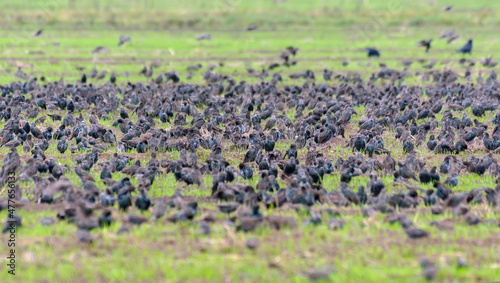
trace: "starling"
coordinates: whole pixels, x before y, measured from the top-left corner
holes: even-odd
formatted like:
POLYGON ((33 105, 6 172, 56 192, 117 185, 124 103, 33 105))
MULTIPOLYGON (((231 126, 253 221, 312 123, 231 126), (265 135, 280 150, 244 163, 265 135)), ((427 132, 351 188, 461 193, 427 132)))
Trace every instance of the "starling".
POLYGON ((31 35, 34 37, 39 37, 41 34, 42 36, 43 30, 44 29, 40 29, 36 31, 31 35))
POLYGON ((203 33, 201 34, 200 34, 196 36, 196 40, 199 42, 203 40, 207 40, 210 41, 211 39, 211 35, 207 33, 203 33))
POLYGON ((257 29, 259 27, 256 25, 251 25, 247 27, 247 31, 253 31, 257 29))
POLYGON ((365 204, 367 201, 368 197, 365 191, 365 187, 363 186, 359 186, 358 189, 357 196, 359 200, 360 204, 365 204))
POLYGON ((223 213, 229 214, 237 210, 239 206, 239 203, 233 202, 229 202, 227 203, 223 203, 218 205, 219 210, 223 213))
POLYGON ((425 206, 433 206, 437 201, 436 197, 434 193, 434 190, 430 189, 426 191, 426 196, 424 198, 424 202, 425 206))
POLYGON ((152 214, 152 219, 155 220, 160 218, 164 216, 166 212, 167 207, 165 203, 161 202, 159 203, 158 203, 154 206, 152 214))
POLYGON ((115 73, 111 73, 110 79, 110 83, 113 84, 117 83, 116 82, 116 77, 115 73))
POLYGON ((359 151, 364 151, 366 147, 366 143, 364 139, 359 135, 356 139, 354 143, 354 150, 359 151))
POLYGON ((254 250, 258 248, 260 244, 259 240, 253 237, 250 237, 246 242, 246 247, 251 250, 254 250))
POLYGON ((129 192, 125 192, 127 193, 118 194, 118 204, 120 209, 124 211, 127 210, 128 207, 132 206, 132 202, 131 197, 129 192))
POLYGON ((111 211, 107 209, 105 210, 103 210, 102 214, 99 218, 99 223, 100 227, 109 227, 111 224, 113 220, 112 218, 111 211))
POLYGON ((121 46, 125 43, 127 42, 131 42, 131 38, 123 35, 120 35, 119 40, 118 46, 120 47, 121 46))
POLYGON ((376 58, 380 57, 380 53, 377 49, 373 48, 365 48, 364 51, 367 52, 368 57, 378 57, 376 58))
POLYGON ((424 259, 421 260, 420 265, 422 268, 422 276, 428 281, 432 281, 436 279, 438 269, 437 268, 434 263, 432 263, 428 260, 424 258, 424 259))
POLYGON ((426 231, 422 229, 414 227, 410 227, 410 228, 404 230, 409 238, 413 239, 424 238, 429 236, 429 233, 426 231))
POLYGON ((57 143, 57 150, 62 154, 64 154, 68 148, 68 145, 66 141, 66 136, 63 136, 61 140, 57 143))
POLYGON ((144 190, 140 190, 139 195, 136 199, 135 202, 135 206, 142 212, 148 210, 151 204, 151 200, 148 196, 146 192, 144 190))
POLYGON ((429 50, 431 47, 431 45, 432 39, 428 39, 430 40, 423 40, 417 43, 417 46, 421 47, 425 47, 426 49, 425 53, 426 52, 427 54, 429 50))
POLYGON ((424 168, 419 174, 419 176, 420 182, 426 184, 431 182, 431 174, 424 168))

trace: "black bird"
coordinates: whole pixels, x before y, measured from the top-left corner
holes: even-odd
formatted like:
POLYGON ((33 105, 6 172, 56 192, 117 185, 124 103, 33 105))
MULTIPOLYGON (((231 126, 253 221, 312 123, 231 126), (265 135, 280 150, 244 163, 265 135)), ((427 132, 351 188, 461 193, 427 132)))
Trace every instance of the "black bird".
POLYGON ((118 194, 118 202, 119 208, 123 210, 123 211, 127 210, 128 207, 132 206, 132 201, 131 196, 129 192, 124 193, 118 194))
POLYGON ((275 146, 275 144, 274 140, 270 137, 268 137, 264 142, 263 140, 262 145, 265 151, 268 152, 273 151, 275 146))
POLYGON ((114 84, 116 83, 116 77, 115 73, 111 73, 110 80, 111 83, 114 84))
POLYGON ((102 193, 101 198, 101 204, 105 206, 113 206, 115 202, 115 197, 111 188, 108 188, 102 193))
POLYGON ((42 133, 44 138, 48 141, 52 139, 52 132, 54 130, 50 127, 49 127, 42 133))
POLYGON ((364 151, 366 147, 366 143, 364 139, 360 136, 362 135, 358 135, 354 143, 354 149, 357 151, 364 151))
POLYGON ((74 102, 71 100, 67 103, 67 107, 66 107, 69 112, 74 112, 75 108, 74 102))
POLYGON ((253 175, 253 169, 251 167, 247 166, 243 163, 242 162, 239 166, 240 172, 241 173, 239 173, 242 178, 246 180, 248 179, 252 179, 253 175))
POLYGON ((108 179, 112 179, 111 171, 110 170, 108 166, 106 165, 105 164, 101 170, 100 177, 101 180, 108 179))
POLYGON ((288 176, 289 176, 295 173, 296 169, 296 159, 293 157, 288 160, 289 161, 285 164, 284 169, 284 173, 288 176))
POLYGON ((368 57, 380 57, 380 53, 377 49, 373 48, 365 48, 364 51, 367 52, 368 57))
POLYGON ((414 148, 414 146, 413 142, 409 139, 405 140, 407 141, 404 141, 403 145, 403 149, 404 153, 409 153, 413 152, 414 148))
POLYGON ((371 193, 373 197, 377 197, 385 187, 385 185, 381 179, 380 179, 375 175, 371 175, 370 177, 371 181, 370 179, 371 186, 369 188, 371 193))
POLYGON ((428 281, 432 281, 436 279, 437 274, 438 270, 434 263, 430 262, 429 260, 424 258, 424 259, 421 260, 420 265, 422 268, 422 276, 428 281))
POLYGON ((88 81, 87 80, 86 74, 83 74, 81 78, 81 83, 84 84, 88 81))
POLYGON ((359 200, 361 204, 365 204, 367 201, 368 197, 365 191, 365 187, 363 186, 359 186, 358 189, 357 195, 359 200))
POLYGON ((43 31, 43 29, 42 29, 35 31, 32 35, 33 37, 37 37, 41 35, 42 35, 43 31))
POLYGON ((347 184, 343 183, 341 183, 341 192, 346 199, 351 203, 356 204, 354 205, 359 205, 360 201, 356 193, 355 193, 350 189, 348 188, 347 184))
POLYGON ((431 181, 434 182, 438 182, 440 181, 440 177, 438 172, 437 171, 437 167, 435 166, 434 165, 431 169, 430 173, 431 181))
POLYGON ((148 210, 151 204, 151 200, 148 196, 146 192, 143 190, 142 189, 139 193, 139 196, 137 197, 135 201, 135 205, 140 211, 144 211, 148 210))
POLYGON ((425 206, 433 206, 437 201, 436 197, 434 193, 434 190, 430 189, 426 191, 426 196, 424 198, 424 202, 425 206))
POLYGON ((256 25, 249 25, 251 26, 247 27, 247 31, 253 31, 257 29, 259 27, 256 25))
POLYGON ((237 210, 240 204, 236 202, 226 202, 228 203, 223 203, 218 205, 219 210, 223 213, 229 214, 237 210))
POLYGON ((109 227, 113 221, 111 211, 108 209, 104 209, 100 217, 99 218, 99 225, 102 227, 109 227))
POLYGON ((428 170, 424 168, 419 174, 419 176, 420 182, 426 184, 431 182, 431 175, 428 171, 428 170))
POLYGON ((471 54, 472 48, 473 48, 473 44, 472 39, 469 39, 467 43, 461 48, 457 50, 457 53, 467 54, 465 53, 471 54))
POLYGON ((408 237, 412 239, 424 238, 429 236, 429 232, 426 231, 422 229, 415 227, 411 227, 405 230, 405 231, 408 237))
POLYGON ((430 40, 423 40, 417 43, 417 46, 421 47, 425 47, 426 49, 425 53, 426 52, 427 54, 429 50, 431 47, 431 45, 432 39, 428 39, 430 40))
POLYGON ((329 81, 331 80, 332 72, 327 69, 324 69, 323 77, 325 81, 329 81))
POLYGON ((66 141, 66 136, 63 136, 61 140, 57 143, 57 150, 62 154, 64 154, 67 149, 68 149, 68 145, 66 141))
POLYGON ((456 173, 452 173, 451 176, 450 176, 445 180, 444 184, 451 187, 454 187, 458 185, 458 175, 456 173))
POLYGON ((442 185, 442 184, 438 182, 434 184, 434 186, 436 189, 436 195, 443 200, 446 200, 450 194, 450 189, 443 186, 442 185))
POLYGON ((124 108, 121 108, 120 111, 120 116, 122 119, 126 119, 130 117, 129 116, 127 112, 126 112, 124 108))
POLYGON ((245 154, 243 162, 244 163, 256 161, 255 160, 259 151, 259 148, 255 146, 251 146, 247 153, 245 154))
POLYGON ((293 158, 297 159, 297 148, 295 144, 296 143, 292 143, 290 146, 290 147, 286 152, 285 156, 284 157, 285 159, 288 155, 288 158, 295 157, 293 158))

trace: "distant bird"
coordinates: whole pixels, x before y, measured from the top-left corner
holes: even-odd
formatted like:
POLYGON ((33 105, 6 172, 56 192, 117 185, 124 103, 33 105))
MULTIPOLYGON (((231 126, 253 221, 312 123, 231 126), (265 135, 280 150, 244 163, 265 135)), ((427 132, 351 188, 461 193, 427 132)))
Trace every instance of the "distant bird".
POLYGON ((365 204, 367 201, 368 197, 365 191, 365 190, 364 186, 359 186, 358 189, 357 193, 356 193, 359 200, 361 204, 365 204))
POLYGON ((239 206, 239 203, 235 202, 229 202, 225 203, 222 203, 218 205, 219 210, 223 213, 229 214, 237 210, 239 206))
POLYGON ((256 25, 249 25, 251 26, 247 27, 247 31, 253 31, 257 29, 259 27, 256 25))
POLYGON ((148 196, 146 192, 143 190, 141 190, 138 197, 137 197, 135 201, 135 205, 140 211, 144 211, 148 210, 151 205, 151 200, 148 196))
POLYGON ((424 238, 429 236, 429 232, 426 231, 422 229, 415 227, 411 227, 407 229, 404 230, 409 238, 413 239, 424 238))
POLYGON ((107 71, 102 71, 97 77, 98 80, 104 79, 106 77, 107 73, 107 71))
POLYGON ((430 189, 426 191, 426 196, 424 198, 424 202, 425 206, 433 206, 437 201, 436 197, 434 193, 434 190, 430 189))
POLYGON ((431 174, 424 168, 419 174, 419 176, 420 182, 426 184, 431 182, 431 174))
POLYGON ((443 7, 443 11, 447 12, 448 11, 452 10, 453 6, 452 5, 448 5, 443 7))
POLYGON ((201 34, 200 34, 196 36, 196 40, 199 42, 203 40, 208 40, 210 41, 211 39, 211 35, 207 33, 203 33, 201 34))
POLYGON ((18 67, 16 73, 16 77, 20 79, 27 79, 28 77, 28 75, 24 73, 21 67, 18 67))
POLYGON ((191 65, 187 67, 187 71, 196 71, 200 69, 201 67, 202 69, 202 64, 199 63, 195 65, 191 65))
POLYGON ((99 225, 102 227, 109 227, 112 223, 113 221, 111 211, 107 209, 105 209, 102 213, 98 220, 99 220, 99 225))
POLYGON ((127 42, 131 42, 131 38, 124 35, 120 35, 119 40, 118 46, 122 46, 123 44, 127 42))
POLYGON ((427 143, 426 142, 427 147, 429 150, 434 151, 434 150, 437 146, 437 141, 435 140, 435 136, 433 135, 431 135, 427 143))
POLYGON ((101 52, 108 51, 110 50, 103 46, 98 46, 96 47, 95 47, 91 53, 95 55, 96 56, 101 52))
POLYGON ((457 50, 457 53, 461 53, 464 54, 468 53, 470 56, 473 46, 473 44, 472 39, 469 39, 467 43, 461 48, 457 50))
POLYGON ((493 60, 493 56, 492 56, 485 58, 481 60, 481 64, 486 67, 495 67, 497 64, 497 62, 493 60))
POLYGON ((152 215, 152 219, 155 220, 160 218, 164 216, 166 212, 167 207, 165 203, 159 202, 161 203, 156 204, 153 209, 152 215))
POLYGON ((111 73, 110 80, 111 83, 114 84, 116 83, 116 77, 115 73, 111 73))
POLYGON ((96 77, 98 73, 96 69, 97 68, 93 68, 91 71, 90 75, 89 76, 90 78, 94 78, 96 77))
POLYGON ((43 30, 44 29, 41 29, 36 31, 31 35, 34 37, 39 37, 41 34, 42 36, 43 30))
POLYGON ((449 44, 460 37, 459 35, 455 34, 455 29, 451 29, 453 30, 445 30, 441 36, 440 35, 439 39, 443 39, 448 38, 447 43, 449 44))
POLYGON ((368 57, 380 57, 380 53, 377 49, 373 48, 365 48, 364 51, 367 52, 368 57))
POLYGON ((81 83, 84 84, 86 83, 87 79, 86 75, 84 73, 81 78, 81 83))
POLYGON ((63 136, 61 140, 57 143, 57 149, 61 154, 65 154, 63 153, 68 149, 68 145, 66 141, 66 136, 63 136))
POLYGON ((445 180, 444 184, 451 187, 454 187, 458 185, 458 175, 456 173, 452 173, 451 176, 450 176, 445 180))
POLYGON ((428 281, 432 281, 436 279, 437 274, 438 270, 435 264, 424 258, 424 259, 421 260, 420 265, 422 268, 422 276, 428 281))
POLYGON ((421 47, 425 47, 426 49, 426 53, 428 53, 428 52, 431 47, 431 45, 432 39, 428 39, 430 40, 423 40, 417 43, 417 46, 421 47))
POLYGON ((331 80, 332 72, 327 69, 324 69, 323 77, 325 81, 329 81, 331 80))

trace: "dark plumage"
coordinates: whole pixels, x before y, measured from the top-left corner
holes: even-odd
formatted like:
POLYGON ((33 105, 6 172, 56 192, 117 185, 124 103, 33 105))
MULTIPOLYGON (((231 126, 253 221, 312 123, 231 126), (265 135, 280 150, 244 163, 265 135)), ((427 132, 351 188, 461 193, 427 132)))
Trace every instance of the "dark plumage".
POLYGON ((142 189, 139 193, 139 195, 136 199, 135 201, 135 205, 140 211, 144 211, 148 210, 151 205, 151 200, 148 196, 146 192, 143 190, 142 189))
POLYGON ((100 227, 108 227, 112 224, 113 220, 112 215, 110 210, 106 209, 105 211, 104 209, 99 219, 99 223, 100 227))
POLYGON ((426 49, 426 51, 424 52, 428 53, 431 47, 431 45, 432 39, 428 39, 430 40, 423 40, 417 43, 417 46, 421 47, 425 47, 426 49))
POLYGON ((464 46, 457 50, 457 53, 468 54, 466 53, 471 54, 472 49, 473 45, 473 43, 472 39, 469 39, 467 43, 464 46))
POLYGON ((373 48, 365 48, 364 51, 367 52, 368 57, 380 57, 380 53, 377 49, 373 48))

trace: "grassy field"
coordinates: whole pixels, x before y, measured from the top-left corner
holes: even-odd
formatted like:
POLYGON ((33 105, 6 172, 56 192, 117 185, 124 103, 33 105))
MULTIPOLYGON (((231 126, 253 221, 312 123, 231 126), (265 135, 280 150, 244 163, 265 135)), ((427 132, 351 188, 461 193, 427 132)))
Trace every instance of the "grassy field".
MULTIPOLYGON (((281 85, 293 83, 287 75, 310 69, 316 73, 316 83, 323 83, 322 72, 326 68, 337 74, 359 73, 367 77, 380 69, 379 62, 395 69, 402 69, 401 60, 410 59, 415 62, 407 69, 415 76, 406 81, 421 84, 418 74, 428 71, 416 59, 437 60, 436 69, 449 68, 462 75, 467 69, 458 62, 463 57, 455 52, 470 38, 474 38, 474 52, 466 58, 476 62, 472 75, 488 75, 492 69, 481 66, 480 59, 500 53, 500 1, 397 1, 337 1, 193 0, 189 1, 131 0, 80 1, 70 0, 21 0, 0 2, 0 85, 19 80, 15 75, 18 66, 31 76, 45 76, 48 81, 64 80, 73 84, 93 68, 109 71, 105 80, 89 80, 96 84, 104 84, 112 71, 118 75, 118 84, 152 80, 138 74, 144 64, 161 63, 151 78, 174 69, 186 82, 187 66, 201 63, 204 68, 193 73, 192 83, 203 83, 203 72, 209 64, 216 64, 218 73, 250 82, 260 82, 259 77, 248 77, 246 68, 250 67, 259 72, 270 64, 279 61, 278 57, 286 47, 292 45, 300 48, 295 66, 278 68, 284 79, 281 85), (438 38, 444 30, 454 28, 461 37, 449 45, 438 38), (368 46, 378 47, 383 55, 378 59, 367 59, 362 49, 368 46), (434 38, 430 53, 415 45, 419 40, 434 38), (91 51, 97 46, 105 46, 110 50, 95 59, 91 51), (120 34, 131 36, 132 42, 117 47, 120 34), (194 38, 201 33, 210 33, 213 40, 199 42, 194 38), (447 3, 455 5, 451 12, 441 12, 447 3), (260 25, 256 31, 245 31, 250 24, 260 25), (32 37, 32 32, 44 28, 41 37, 32 37), (348 66, 341 65, 344 60, 351 62, 348 66), (84 71, 75 70, 77 66, 85 67, 84 71)), ((62 205, 29 205, 19 210, 24 223, 17 237, 19 262, 15 278, 1 268, 0 282, 269 282, 273 281, 307 282, 309 271, 332 267, 331 282, 423 282, 419 260, 423 257, 432 258, 439 267, 437 282, 500 281, 500 226, 484 223, 473 228, 450 214, 435 216, 422 207, 406 211, 417 225, 431 233, 431 239, 409 240, 399 225, 386 223, 383 213, 365 219, 357 207, 335 208, 347 222, 345 229, 332 231, 325 226, 330 216, 323 215, 323 224, 318 226, 302 225, 309 217, 308 211, 291 208, 263 212, 295 217, 297 228, 278 231, 263 226, 251 233, 238 232, 223 220, 228 217, 218 212, 213 201, 208 199, 213 179, 206 176, 202 186, 181 186, 171 173, 157 179, 149 193, 151 198, 170 197, 179 186, 185 195, 207 202, 199 213, 216 212, 219 219, 212 227, 211 236, 199 233, 199 221, 172 225, 163 219, 130 228, 130 234, 120 235, 116 232, 124 221, 125 214, 114 213, 115 222, 111 227, 93 232, 96 240, 90 245, 80 243, 75 239, 76 227, 63 221, 46 228, 39 221, 44 217, 54 217, 62 205), (433 220, 452 219, 454 230, 444 231, 430 225, 433 220), (246 241, 252 237, 259 240, 260 246, 255 252, 246 248, 246 241), (458 258, 465 258, 470 263, 467 268, 457 268, 458 258)), ((495 187, 495 179, 489 175, 481 177, 471 174, 462 176, 457 191, 486 186, 495 187)), ((499 220, 499 211, 484 205, 472 206, 472 211, 486 219, 499 220)), ((75 154, 70 159, 56 151, 57 142, 51 141, 47 155, 73 168, 75 154)), ((353 153, 343 143, 325 151, 333 160, 353 153)), ((424 148, 418 154, 437 167, 443 159, 424 148)), ((339 188, 339 173, 325 177, 324 187, 328 190, 339 188)), ((384 141, 388 150, 397 147, 394 132, 387 132, 384 141)), ((233 152, 225 157, 237 166, 245 152, 233 152)), ((390 192, 404 189, 386 176, 384 182, 390 192)), ((368 183, 368 176, 363 176, 350 183, 353 188, 368 183)), ((178 151, 158 155, 158 160, 178 158, 178 151)), ((5 267, 7 247, 0 245, 0 263, 5 267)), ((478 120, 489 124, 496 113, 489 112, 478 120)), ((100 189, 106 186, 99 180, 99 169, 91 171, 100 189)), ((65 175, 77 185, 81 183, 77 175, 72 171, 65 175)), ((33 181, 19 183, 26 193, 33 185, 33 181)), ((433 186, 410 181, 410 185, 427 189, 433 186)), ((359 119, 365 111, 359 106, 353 119, 359 119)), ((115 149, 110 147, 101 158, 110 157, 115 149)), ((0 148, 0 161, 10 151, 0 148)), ((209 153, 198 150, 198 155, 202 161, 209 153)), ((487 151, 477 149, 474 154, 482 157, 487 151)), ((396 159, 403 159, 403 152, 394 152, 396 159)), ((150 154, 143 154, 141 161, 148 162, 150 154)), ((119 180, 125 174, 114 174, 112 178, 119 180)), ((252 181, 238 180, 256 186, 255 177, 252 181)), ((283 152, 290 144, 278 144, 283 152)), ((7 212, 1 211, 0 218, 3 222, 7 212)), ((462 153, 457 158, 466 159, 468 154, 462 153)), ((354 133, 358 129, 348 129, 346 134, 354 133)), ((30 157, 19 149, 22 158, 30 157)), ((52 125, 48 118, 43 127, 52 125)), ((167 215, 176 213, 169 209, 167 215)))

